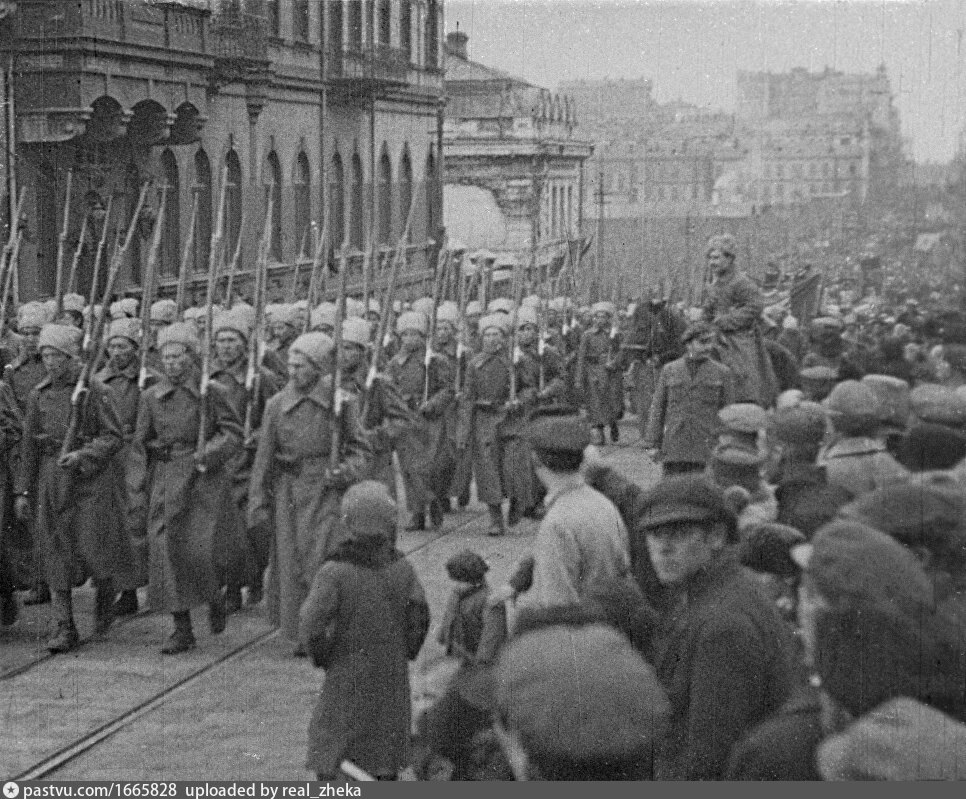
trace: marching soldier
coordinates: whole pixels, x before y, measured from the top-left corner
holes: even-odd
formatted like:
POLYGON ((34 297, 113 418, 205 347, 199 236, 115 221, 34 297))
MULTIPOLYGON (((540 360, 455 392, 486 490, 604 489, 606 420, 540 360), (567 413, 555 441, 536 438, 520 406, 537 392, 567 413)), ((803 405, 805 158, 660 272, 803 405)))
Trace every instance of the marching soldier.
POLYGON ((0 381, 0 504, 0 569, 0 627, 10 626, 16 622, 19 611, 15 595, 17 583, 17 555, 12 539, 15 529, 8 515, 13 506, 14 479, 13 468, 13 454, 22 437, 23 419, 9 385, 0 381))
POLYGON ((507 418, 502 427, 504 459, 503 467, 504 483, 509 501, 507 522, 510 527, 514 526, 524 517, 535 517, 544 496, 533 467, 533 451, 524 434, 537 404, 540 365, 536 347, 539 325, 537 313, 533 305, 522 305, 517 313, 516 351, 511 359, 516 374, 517 390, 517 400, 521 407, 507 418), (529 353, 525 344, 529 344, 532 349, 529 353))
MULTIPOLYGON (((457 339, 459 316, 459 308, 455 302, 447 301, 440 304, 436 312, 435 339, 433 345, 434 353, 446 362, 448 370, 455 376, 465 364, 466 353, 460 354, 457 339)), ((444 442, 446 449, 445 458, 447 463, 456 463, 457 457, 456 437, 457 433, 458 411, 457 404, 453 402, 447 406, 444 425, 444 442)), ((439 480, 436 498, 445 513, 452 512, 451 495, 459 498, 464 489, 468 499, 469 490, 468 477, 465 487, 457 488, 456 476, 459 472, 458 467, 448 479, 439 480)))
POLYGON ((104 635, 113 621, 114 577, 129 564, 129 549, 111 481, 110 461, 123 446, 121 425, 106 388, 92 380, 81 403, 76 449, 60 454, 70 426, 72 410, 71 400, 82 366, 79 360, 82 332, 66 325, 47 324, 41 330, 37 344, 47 374, 30 393, 27 404, 17 485, 16 513, 21 522, 33 518, 46 581, 52 593, 55 633, 46 646, 53 653, 70 651, 79 644, 72 608, 72 588, 92 576, 95 587, 95 635, 104 635))
MULTIPOLYGON (((469 451, 479 499, 487 505, 490 519, 489 535, 499 536, 506 533, 501 503, 504 497, 504 439, 516 427, 524 406, 519 397, 513 400, 510 389, 510 357, 506 350, 506 333, 511 320, 504 314, 497 313, 481 318, 482 352, 471 359, 468 365, 463 395, 460 399, 458 443, 460 451, 469 451)), ((518 391, 535 390, 533 385, 528 384, 518 385, 518 391)))
MULTIPOLYGON (((15 360, 7 364, 4 371, 4 382, 9 386, 18 414, 22 419, 26 411, 28 398, 31 391, 47 375, 37 345, 41 330, 48 321, 46 311, 40 302, 29 302, 19 307, 17 315, 17 325, 20 338, 20 350, 15 360)), ((15 519, 14 523, 18 528, 12 554, 17 563, 18 583, 32 586, 23 598, 23 605, 45 604, 50 601, 50 591, 44 579, 39 550, 29 521, 15 519), (20 541, 26 544, 22 549, 19 545, 20 541)), ((21 448, 17 445, 12 452, 14 462, 11 467, 13 474, 17 471, 21 448)))
POLYGON ((350 318, 343 321, 341 358, 343 381, 343 387, 355 397, 360 408, 362 429, 372 451, 370 478, 383 483, 394 499, 396 494, 396 474, 392 456, 395 443, 406 429, 418 423, 418 419, 399 394, 392 380, 385 374, 377 372, 370 388, 366 386, 368 373, 367 352, 369 340, 369 322, 356 318, 350 318))
POLYGON ((343 402, 340 409, 333 408, 332 372, 333 342, 327 335, 314 332, 299 336, 288 349, 289 382, 266 406, 250 481, 247 522, 251 529, 274 529, 275 540, 269 610, 298 657, 306 651, 297 645, 299 612, 320 566, 337 546, 338 509, 345 489, 368 474, 370 449, 362 436, 354 401, 343 402), (331 458, 333 442, 338 445, 338 457, 331 458))
POLYGON ((195 365, 199 344, 195 329, 188 323, 175 323, 160 331, 158 341, 165 375, 143 393, 140 402, 128 471, 129 510, 134 528, 146 528, 149 540, 149 604, 155 609, 173 614, 175 629, 162 648, 162 654, 179 654, 195 647, 190 610, 207 604, 211 633, 220 634, 226 623, 225 601, 221 591, 227 572, 228 546, 232 538, 232 505, 230 465, 241 443, 242 425, 221 383, 209 382, 207 396, 201 394, 200 375, 195 365), (199 431, 203 419, 207 425, 199 431))
POLYGON ((605 443, 604 428, 608 426, 612 443, 617 443, 619 439, 618 420, 623 416, 623 392, 620 356, 620 336, 614 334, 613 322, 616 311, 611 302, 598 302, 592 308, 593 324, 581 337, 577 361, 576 385, 583 390, 589 424, 596 430, 596 443, 601 446, 605 443))
POLYGON ((251 414, 251 429, 254 439, 243 442, 244 446, 232 460, 231 467, 234 503, 237 510, 235 517, 236 534, 235 561, 230 564, 226 605, 229 614, 241 608, 241 589, 246 587, 248 604, 257 605, 262 599, 264 574, 268 564, 271 547, 270 530, 245 530, 244 516, 247 506, 247 495, 252 461, 265 407, 269 398, 281 388, 274 373, 262 365, 257 383, 257 396, 250 398, 246 387, 248 372, 248 340, 254 333, 254 309, 246 305, 237 305, 229 311, 223 311, 214 321, 214 354, 211 379, 223 385, 228 400, 239 419, 245 420, 247 412, 251 414))
POLYGON ((416 311, 400 314, 397 323, 397 331, 401 339, 401 351, 389 362, 388 372, 406 405, 421 418, 404 432, 396 442, 411 520, 406 529, 410 531, 425 530, 427 506, 433 527, 438 528, 443 522, 443 509, 436 495, 441 480, 448 483, 452 465, 439 462, 445 444, 447 409, 453 398, 453 375, 446 360, 434 354, 427 368, 426 353, 428 322, 426 315, 416 311))
POLYGON ((156 371, 161 371, 161 360, 157 345, 157 337, 160 330, 177 321, 177 303, 169 299, 159 299, 152 304, 149 311, 149 320, 150 330, 141 345, 148 348, 147 363, 150 368, 156 371))
MULTIPOLYGON (((126 523, 132 520, 126 515, 127 500, 125 478, 130 446, 135 430, 141 391, 139 384, 140 373, 138 354, 141 341, 140 320, 125 317, 112 322, 107 335, 107 362, 96 376, 109 393, 120 421, 124 445, 114 457, 111 464, 111 481, 115 494, 115 500, 121 509, 126 523)), ((121 592, 114 606, 115 616, 133 615, 138 611, 137 588, 147 585, 147 551, 148 543, 145 529, 127 529, 130 544, 132 568, 129 573, 121 575, 117 587, 121 592)), ((157 372, 149 370, 144 388, 155 383, 161 378, 157 372)))
POLYGON ((268 347, 278 353, 281 358, 285 359, 288 348, 298 336, 301 329, 299 325, 299 310, 292 304, 278 304, 270 324, 272 337, 268 343, 268 347))

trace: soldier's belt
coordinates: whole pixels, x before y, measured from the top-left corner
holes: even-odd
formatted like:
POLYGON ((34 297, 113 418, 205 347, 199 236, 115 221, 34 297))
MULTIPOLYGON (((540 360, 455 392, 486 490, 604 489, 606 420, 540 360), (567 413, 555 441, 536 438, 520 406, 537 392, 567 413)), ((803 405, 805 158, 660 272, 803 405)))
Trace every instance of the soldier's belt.
MULTIPOLYGON (((47 436, 35 438, 35 444, 39 452, 42 457, 56 457, 60 455, 63 444, 62 440, 47 436)), ((89 443, 90 439, 76 438, 75 449, 79 449, 89 443)))
POLYGON ((157 462, 169 462, 173 460, 194 454, 194 449, 186 446, 177 446, 169 444, 157 444, 149 447, 150 458, 157 462))

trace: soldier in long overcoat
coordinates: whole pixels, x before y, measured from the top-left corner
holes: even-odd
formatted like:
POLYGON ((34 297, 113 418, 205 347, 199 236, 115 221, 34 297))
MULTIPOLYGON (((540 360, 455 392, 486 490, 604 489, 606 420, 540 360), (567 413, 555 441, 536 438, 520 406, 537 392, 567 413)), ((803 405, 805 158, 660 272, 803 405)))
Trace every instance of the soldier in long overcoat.
MULTIPOLYGON (((248 504, 248 527, 261 528, 274 524, 275 545, 270 569, 269 612, 293 646, 298 638, 299 608, 307 596, 319 567, 339 543, 338 507, 344 492, 350 485, 367 476, 370 465, 370 449, 362 433, 354 400, 339 398, 341 407, 333 413, 331 372, 334 342, 324 333, 311 332, 298 337, 288 349, 289 383, 267 403, 252 471, 248 504), (330 454, 333 443, 333 426, 338 424, 338 466, 332 470, 330 454)), ((296 656, 305 652, 295 646, 296 656)))
POLYGON ((737 248, 733 237, 724 235, 712 238, 708 245, 707 255, 714 277, 703 305, 704 318, 716 325, 722 334, 722 344, 719 348, 719 359, 733 371, 735 378, 737 402, 752 402, 767 408, 773 404, 778 392, 778 382, 764 343, 760 325, 764 304, 761 292, 755 283, 734 265, 737 248))
POLYGON ((82 367, 79 360, 82 332, 76 328, 50 324, 43 327, 37 344, 48 375, 28 395, 14 507, 21 521, 32 517, 46 580, 51 590, 56 631, 46 646, 53 652, 65 652, 75 647, 79 641, 72 610, 72 589, 92 577, 95 585, 95 634, 105 634, 113 619, 114 579, 130 567, 130 550, 111 480, 110 462, 123 445, 121 425, 107 389, 92 379, 80 404, 77 434, 73 449, 62 455, 61 451, 71 423, 72 399, 82 367))
POLYGON ((23 419, 9 385, 0 381, 0 626, 10 626, 16 621, 19 611, 15 595, 16 584, 15 553, 12 540, 14 529, 10 515, 13 505, 13 493, 14 487, 12 453, 22 439, 23 419))
POLYGON ((214 318, 214 355, 210 377, 224 387, 230 403, 240 419, 249 423, 248 438, 233 458, 230 467, 232 476, 235 513, 233 523, 235 530, 233 551, 235 557, 229 568, 227 598, 227 610, 233 612, 241 607, 241 589, 246 587, 248 604, 255 605, 262 600, 264 575, 268 565, 271 548, 270 530, 246 530, 245 517, 251 466, 266 403, 281 387, 276 374, 263 365, 258 367, 257 380, 253 388, 256 393, 250 400, 247 388, 248 366, 248 339, 254 334, 254 308, 238 305, 214 318))
POLYGON ((397 332, 401 338, 400 352, 389 361, 387 370, 402 398, 417 417, 417 423, 404 430, 395 443, 406 492, 407 507, 411 515, 408 531, 425 530, 427 509, 434 529, 442 524, 443 510, 434 490, 451 474, 452 464, 442 464, 438 460, 445 447, 447 410, 453 399, 453 376, 446 358, 433 354, 427 367, 426 360, 428 320, 421 312, 402 313, 397 320, 397 332))
POLYGON ((242 425, 221 384, 211 380, 203 397, 194 358, 199 345, 195 331, 187 323, 175 323, 160 331, 158 340, 165 376, 142 394, 131 450, 128 472, 129 511, 133 526, 145 526, 149 541, 149 604, 155 609, 174 614, 175 631, 162 648, 163 654, 177 654, 195 647, 190 613, 193 608, 208 604, 210 631, 216 635, 225 629, 225 601, 223 592, 234 533, 232 526, 232 477, 229 466, 241 446, 242 425), (203 413, 206 424, 201 443, 198 438, 203 413))
POLYGON ((582 334, 579 347, 575 380, 577 386, 582 390, 589 424, 596 429, 597 444, 604 445, 604 428, 608 426, 612 443, 619 440, 618 421, 623 415, 623 376, 620 352, 620 334, 614 330, 613 323, 616 310, 611 302, 598 302, 593 307, 593 325, 582 334))
POLYGON ((341 505, 344 532, 343 542, 319 570, 301 613, 300 637, 316 665, 325 669, 324 685, 310 722, 307 767, 321 779, 334 780, 342 761, 348 759, 378 779, 395 779, 398 771, 408 762, 411 704, 408 662, 416 657, 429 629, 429 610, 424 591, 413 567, 393 546, 397 521, 397 508, 380 482, 364 481, 349 489, 341 505))
POLYGON ((344 319, 340 355, 342 367, 343 387, 355 398, 360 408, 360 422, 371 452, 370 478, 382 482, 395 500, 396 493, 396 472, 393 461, 394 444, 403 433, 419 421, 402 398, 389 376, 376 370, 371 383, 367 388, 369 365, 367 357, 370 322, 357 318, 344 319))
POLYGON ((487 505, 490 517, 490 535, 502 535, 505 531, 501 502, 518 475, 507 471, 506 443, 521 436, 525 425, 525 403, 532 400, 536 392, 534 380, 526 378, 530 371, 523 371, 524 380, 517 380, 517 398, 511 398, 510 372, 511 360, 506 348, 506 333, 511 321, 508 315, 497 313, 481 318, 482 352, 472 358, 468 364, 463 395, 460 401, 458 440, 459 450, 469 450, 479 499, 487 505))
MULTIPOLYGON (((139 385, 140 373, 138 351, 142 341, 139 319, 123 318, 112 323, 107 334, 107 361, 97 374, 97 378, 109 391, 121 424, 124 444, 111 463, 113 488, 126 525, 134 519, 126 513, 127 495, 125 478, 131 443, 135 431, 141 391, 139 385)), ((128 528, 127 532, 130 544, 132 568, 115 587, 121 592, 114 606, 115 616, 133 615, 138 609, 137 588, 147 585, 148 541, 145 528, 128 528)), ((159 381, 162 375, 149 368, 145 377, 145 388, 159 381)))

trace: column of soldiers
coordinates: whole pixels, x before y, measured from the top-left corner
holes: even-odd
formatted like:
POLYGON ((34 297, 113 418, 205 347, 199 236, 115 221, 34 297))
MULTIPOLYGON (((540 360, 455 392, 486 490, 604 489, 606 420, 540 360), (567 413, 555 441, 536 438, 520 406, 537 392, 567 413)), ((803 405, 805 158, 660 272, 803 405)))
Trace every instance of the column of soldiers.
POLYGON ((209 310, 157 298, 142 317, 133 297, 92 308, 80 295, 67 294, 57 315, 55 301, 26 303, 11 312, 0 401, 5 493, 0 579, 3 625, 15 624, 20 604, 51 603, 50 652, 66 652, 80 643, 71 602, 73 588, 92 578, 95 589, 95 636, 105 635, 116 618, 141 612, 138 589, 146 588, 148 608, 171 614, 174 630, 161 650, 174 655, 197 645, 190 611, 206 608, 210 633, 220 634, 230 613, 268 598, 269 615, 284 629, 298 655, 297 614, 317 570, 338 544, 340 497, 362 479, 378 479, 395 497, 399 467, 411 532, 441 527, 445 515, 466 509, 472 488, 488 510, 490 535, 503 535, 525 518, 541 518, 544 491, 534 472, 524 431, 536 415, 573 413, 584 397, 600 440, 617 438, 616 423, 623 411, 615 311, 608 302, 594 306, 587 330, 568 299, 494 299, 486 304, 425 297, 393 305, 384 342, 375 342, 383 305, 347 297, 341 313, 333 302, 266 305, 261 316, 243 300, 209 310), (93 374, 76 408, 78 374, 93 358, 93 374), (79 407, 81 419, 69 452, 63 444, 79 407), (95 320, 107 314, 101 342, 90 341, 95 320), (206 340, 212 349, 207 385, 201 368, 206 340))

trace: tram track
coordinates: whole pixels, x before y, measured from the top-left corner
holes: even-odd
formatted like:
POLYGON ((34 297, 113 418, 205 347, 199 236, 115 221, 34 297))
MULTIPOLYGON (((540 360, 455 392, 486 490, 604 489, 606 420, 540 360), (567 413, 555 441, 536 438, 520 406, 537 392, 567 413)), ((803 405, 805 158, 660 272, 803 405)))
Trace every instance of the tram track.
MULTIPOLYGON (((175 695, 196 684, 208 675, 235 661, 241 659, 255 649, 280 635, 280 630, 272 629, 242 642, 224 653, 216 659, 193 670, 175 682, 115 716, 80 737, 50 753, 27 768, 6 778, 18 781, 50 779, 71 762, 94 749, 118 733, 154 711, 175 695)), ((442 541, 448 536, 465 529, 480 519, 482 514, 473 513, 468 519, 458 521, 453 527, 444 527, 436 534, 406 550, 405 555, 409 557, 442 541)), ((0 675, 0 679, 11 679, 53 659, 57 655, 48 655, 7 671, 16 673, 0 675)), ((141 612, 131 619, 147 616, 151 612, 141 612)))

